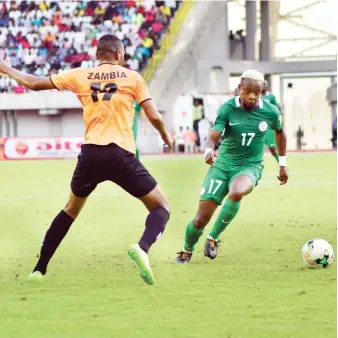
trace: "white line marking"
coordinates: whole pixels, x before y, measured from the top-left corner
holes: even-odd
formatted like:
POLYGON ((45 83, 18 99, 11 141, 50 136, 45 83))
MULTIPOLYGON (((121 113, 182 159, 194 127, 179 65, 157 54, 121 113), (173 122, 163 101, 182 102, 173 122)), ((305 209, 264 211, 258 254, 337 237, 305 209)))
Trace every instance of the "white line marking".
MULTIPOLYGON (((4 197, 0 197, 0 201, 12 201, 29 200, 40 199, 63 198, 67 198, 68 194, 62 194, 60 195, 52 195, 54 196, 46 195, 30 195, 26 196, 4 197)), ((338 181, 295 181, 289 180, 286 186, 305 185, 311 186, 326 185, 336 185, 338 181)), ((116 197, 124 195, 120 192, 113 192, 111 193, 92 193, 89 197, 116 197)), ((279 184, 277 179, 275 180, 264 180, 260 181, 258 187, 262 184, 265 185, 274 185, 278 186, 279 184)), ((167 193, 174 193, 179 191, 174 189, 168 189, 164 191, 167 193)), ((192 190, 190 189, 183 189, 178 192, 187 192, 192 190)))
MULTIPOLYGON (((290 176, 295 175, 310 174, 317 173, 321 172, 319 173, 323 174, 323 171, 317 170, 305 170, 303 171, 289 171, 290 176)), ((263 171, 263 175, 272 176, 278 175, 278 169, 277 167, 276 172, 268 172, 264 173, 263 171)))
MULTIPOLYGON (((69 195, 67 194, 63 194, 59 195, 55 195, 53 196, 47 195, 37 195, 27 196, 7 197, 0 197, 0 201, 13 201, 20 200, 39 199, 59 198, 65 198, 69 195)), ((101 197, 102 196, 106 197, 111 196, 121 196, 122 194, 118 192, 114 193, 104 193, 106 194, 100 193, 93 193, 89 196, 97 196, 101 197)))
MULTIPOLYGON (((336 185, 337 183, 337 181, 298 181, 293 181, 289 179, 287 185, 306 185, 310 186, 315 185, 336 185)), ((278 186, 278 181, 277 179, 274 181, 260 181, 259 184, 277 184, 278 186)))
POLYGON ((35 199, 39 199, 48 198, 51 196, 44 196, 40 195, 42 196, 29 196, 13 197, 4 197, 0 198, 0 201, 5 201, 16 200, 20 200, 35 199))

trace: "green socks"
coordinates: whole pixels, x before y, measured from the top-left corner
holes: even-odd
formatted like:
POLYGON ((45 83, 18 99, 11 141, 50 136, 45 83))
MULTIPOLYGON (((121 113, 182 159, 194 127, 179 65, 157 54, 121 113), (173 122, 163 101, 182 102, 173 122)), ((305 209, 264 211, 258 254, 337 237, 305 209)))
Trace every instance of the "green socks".
POLYGON ((185 234, 185 238, 184 249, 186 251, 192 252, 194 251, 194 247, 195 245, 198 241, 203 232, 204 229, 199 229, 195 228, 195 227, 192 220, 187 226, 185 234))
POLYGON ((220 235, 234 218, 236 215, 238 211, 240 206, 240 202, 233 202, 229 199, 227 199, 224 204, 220 212, 211 232, 210 232, 209 236, 216 240, 218 240, 218 239, 220 235))
MULTIPOLYGON (((220 212, 212 230, 209 235, 211 237, 217 241, 220 235, 234 218, 236 215, 240 207, 240 202, 232 202, 231 200, 227 199, 224 204, 220 212)), ((184 250, 190 252, 194 252, 195 246, 202 234, 204 229, 197 229, 194 225, 192 220, 187 226, 185 234, 184 250)))

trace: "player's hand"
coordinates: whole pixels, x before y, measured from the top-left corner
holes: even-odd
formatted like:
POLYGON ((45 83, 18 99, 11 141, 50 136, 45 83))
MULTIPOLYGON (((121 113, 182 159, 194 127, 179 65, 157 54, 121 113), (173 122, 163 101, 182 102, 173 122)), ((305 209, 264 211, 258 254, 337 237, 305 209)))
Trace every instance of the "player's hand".
POLYGON ((173 140, 170 134, 166 133, 168 134, 165 134, 161 136, 164 143, 168 146, 169 150, 171 150, 173 146, 173 140))
POLYGON ((280 169, 278 178, 280 182, 280 185, 283 185, 287 183, 288 179, 288 168, 285 166, 281 166, 280 169))
POLYGON ((214 166, 216 154, 214 150, 210 148, 206 149, 206 150, 204 154, 205 158, 205 162, 210 165, 213 166, 214 166))

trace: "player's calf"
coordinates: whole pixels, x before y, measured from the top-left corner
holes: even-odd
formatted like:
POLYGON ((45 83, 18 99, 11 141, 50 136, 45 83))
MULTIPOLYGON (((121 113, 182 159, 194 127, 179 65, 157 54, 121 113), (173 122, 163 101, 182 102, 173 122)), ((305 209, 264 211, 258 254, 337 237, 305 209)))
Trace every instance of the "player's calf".
POLYGON ((169 211, 163 207, 157 207, 151 210, 146 220, 146 226, 142 236, 138 244, 134 244, 128 252, 129 255, 139 267, 139 275, 147 284, 152 285, 154 284, 154 276, 151 269, 149 261, 148 254, 150 248, 162 234, 168 221, 170 217, 169 211))
POLYGON ((193 221, 193 223, 196 229, 204 229, 209 222, 211 217, 210 216, 209 214, 198 213, 195 217, 193 221))
POLYGON ((190 260, 194 251, 196 245, 199 239, 203 233, 205 227, 209 222, 215 211, 218 205, 215 201, 211 200, 204 200, 199 202, 199 206, 197 214, 193 221, 189 222, 186 229, 185 236, 184 246, 183 250, 178 253, 180 255, 174 260, 178 263, 188 263, 190 260))
POLYGON ((185 234, 184 250, 182 251, 190 252, 194 252, 195 246, 203 233, 205 227, 208 223, 210 219, 209 215, 198 213, 195 217, 193 221, 190 222, 187 226, 185 234))
POLYGON ((240 203, 243 197, 251 192, 253 188, 253 183, 251 179, 248 175, 240 175, 234 179, 230 187, 228 197, 225 202, 207 239, 206 239, 204 251, 205 256, 212 259, 216 258, 218 253, 219 243, 219 238, 222 233, 236 216, 238 212, 240 207, 240 203))
POLYGON ((69 199, 64 209, 55 217, 46 233, 40 252, 39 259, 32 273, 39 272, 43 275, 47 274, 46 273, 48 264, 60 244, 68 232, 72 224, 80 212, 84 205, 87 197, 79 197, 75 195, 71 192, 69 199))
POLYGON ((170 216, 170 212, 168 200, 158 185, 150 192, 150 193, 140 199, 144 204, 149 211, 150 212, 147 217, 145 229, 143 235, 138 243, 141 249, 147 253, 151 247, 155 242, 163 233, 165 229, 166 225, 169 220, 170 216))
POLYGON ((75 219, 69 216, 63 209, 54 219, 50 227, 47 231, 40 251, 40 255, 37 264, 33 270, 33 272, 39 272, 43 275, 47 274, 46 273, 49 262, 58 247, 69 230, 71 226, 75 219))
POLYGON ((141 175, 136 175, 133 186, 126 190, 141 200, 149 212, 145 224, 145 229, 138 244, 134 244, 128 252, 130 257, 139 265, 139 273, 142 279, 147 283, 151 285, 154 283, 154 277, 151 271, 148 255, 150 248, 163 233, 170 216, 170 212, 168 200, 154 179, 142 165, 137 160, 139 169, 138 173, 144 173, 141 175))
POLYGON ((138 243, 141 249, 147 253, 151 247, 155 242, 163 233, 165 229, 166 225, 169 220, 170 216, 168 210, 162 207, 156 207, 150 212, 146 220, 146 227, 142 236, 138 243))

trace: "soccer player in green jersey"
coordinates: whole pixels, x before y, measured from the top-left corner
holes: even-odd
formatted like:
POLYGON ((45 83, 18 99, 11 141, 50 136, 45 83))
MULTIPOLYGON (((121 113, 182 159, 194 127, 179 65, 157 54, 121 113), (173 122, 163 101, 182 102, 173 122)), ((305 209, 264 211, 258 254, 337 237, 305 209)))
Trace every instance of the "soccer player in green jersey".
MULTIPOLYGON (((276 145, 275 136, 273 130, 269 127, 266 132, 265 139, 265 143, 266 145, 269 149, 271 153, 278 163, 278 155, 276 149, 276 145)), ((268 84, 266 80, 264 83, 264 87, 262 91, 262 96, 263 100, 266 100, 272 104, 279 108, 276 98, 272 93, 267 91, 267 88, 268 84)))
POLYGON ((260 98, 264 85, 264 79, 262 74, 254 70, 248 70, 242 74, 239 86, 239 95, 228 100, 218 110, 216 119, 206 142, 205 162, 211 166, 204 180, 201 191, 198 210, 194 219, 187 225, 183 250, 179 252, 175 262, 182 263, 188 263, 192 256, 195 246, 218 206, 222 204, 223 199, 228 196, 211 231, 207 237, 204 249, 204 255, 212 259, 217 256, 220 235, 234 218, 239 210, 242 198, 250 193, 257 184, 261 177, 263 168, 264 142, 266 132, 269 127, 275 131, 280 165, 279 176, 280 184, 284 185, 288 179, 288 171, 286 165, 286 137, 281 124, 280 113, 277 107, 260 98), (220 147, 217 159, 215 153, 215 145, 224 131, 224 139, 220 147))
POLYGON ((140 115, 141 117, 142 108, 137 102, 136 100, 134 103, 134 118, 132 130, 134 135, 134 139, 136 146, 136 156, 138 160, 140 157, 139 151, 137 143, 138 129, 138 119, 140 115))

